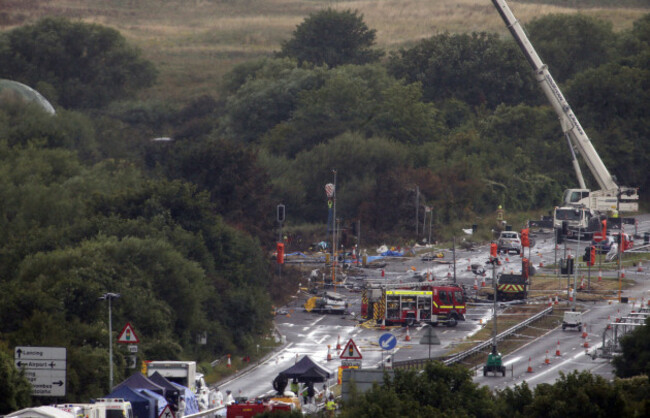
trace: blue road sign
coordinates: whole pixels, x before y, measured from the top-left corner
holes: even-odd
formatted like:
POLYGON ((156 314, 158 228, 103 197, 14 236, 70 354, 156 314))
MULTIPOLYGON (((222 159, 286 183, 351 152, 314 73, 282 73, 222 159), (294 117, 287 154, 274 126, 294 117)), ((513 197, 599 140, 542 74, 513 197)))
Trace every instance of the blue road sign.
POLYGON ((379 339, 379 343, 380 347, 384 350, 389 350, 393 349, 396 345, 397 343, 397 339, 393 334, 389 333, 384 333, 386 334, 381 335, 379 339))

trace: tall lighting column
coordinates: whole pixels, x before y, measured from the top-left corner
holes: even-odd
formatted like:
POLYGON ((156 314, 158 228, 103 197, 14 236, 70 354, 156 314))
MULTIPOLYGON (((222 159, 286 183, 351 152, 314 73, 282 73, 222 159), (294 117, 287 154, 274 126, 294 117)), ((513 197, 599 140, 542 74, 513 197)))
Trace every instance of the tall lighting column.
POLYGON ((109 335, 109 391, 112 391, 113 387, 113 361, 112 338, 112 300, 120 297, 120 293, 113 293, 109 292, 104 294, 97 299, 102 300, 108 300, 108 313, 109 335))

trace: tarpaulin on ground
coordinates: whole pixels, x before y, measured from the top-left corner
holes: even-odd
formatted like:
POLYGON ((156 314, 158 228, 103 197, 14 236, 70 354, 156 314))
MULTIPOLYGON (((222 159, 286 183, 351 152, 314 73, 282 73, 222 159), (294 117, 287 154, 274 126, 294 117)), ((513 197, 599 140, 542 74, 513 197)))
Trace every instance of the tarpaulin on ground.
POLYGON ((386 251, 381 253, 382 256, 389 256, 400 257, 404 255, 402 252, 401 252, 390 250, 386 251))

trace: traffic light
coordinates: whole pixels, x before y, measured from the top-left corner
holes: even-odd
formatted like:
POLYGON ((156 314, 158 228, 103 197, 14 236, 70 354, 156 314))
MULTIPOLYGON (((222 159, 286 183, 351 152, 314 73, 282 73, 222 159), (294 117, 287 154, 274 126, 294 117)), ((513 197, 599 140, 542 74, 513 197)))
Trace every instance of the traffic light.
POLYGON ((277 205, 277 222, 279 223, 283 223, 285 220, 285 205, 281 204, 277 205))
POLYGON ((562 234, 563 236, 567 236, 568 234, 568 221, 562 221, 562 234))
POLYGON ((591 248, 592 247, 589 246, 585 247, 585 252, 583 256, 583 261, 587 263, 589 265, 591 265, 591 248))
POLYGON ((556 234, 556 243, 558 244, 562 244, 564 241, 564 236, 562 233, 562 229, 558 228, 555 230, 556 234))
POLYGON ((527 228, 521 230, 521 237, 522 247, 530 247, 529 233, 529 229, 527 228))
POLYGON ((277 263, 280 264, 284 264, 284 243, 278 242, 280 243, 277 243, 276 251, 277 253, 277 263))

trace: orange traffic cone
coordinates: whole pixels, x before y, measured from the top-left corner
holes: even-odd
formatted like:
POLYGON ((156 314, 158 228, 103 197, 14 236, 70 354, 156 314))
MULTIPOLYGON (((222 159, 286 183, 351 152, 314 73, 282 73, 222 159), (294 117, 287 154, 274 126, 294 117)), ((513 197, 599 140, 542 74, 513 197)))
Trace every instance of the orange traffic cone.
POLYGON ((546 355, 544 363, 547 365, 550 364, 550 360, 548 356, 548 352, 549 353, 547 349, 546 351, 546 355))
POLYGON ((584 283, 585 279, 583 275, 582 277, 580 287, 580 289, 584 290, 584 283))
POLYGON ((621 271, 621 278, 625 278, 625 271, 623 268, 621 271))
POLYGON ((637 272, 643 272, 643 268, 642 263, 643 262, 639 261, 638 268, 637 267, 637 272))
POLYGON ((559 304, 558 294, 555 295, 555 300, 554 304, 557 305, 559 304))
POLYGON ((542 268, 544 267, 543 260, 540 260, 539 267, 542 268))
POLYGON ((555 355, 557 356, 561 356, 560 347, 560 342, 558 339, 557 343, 557 347, 555 355))
POLYGON ((583 345, 584 348, 589 348, 589 342, 586 340, 583 345))
POLYGON ((406 332, 405 341, 411 341, 410 333, 409 330, 409 326, 406 327, 406 332))
POLYGON ((471 262, 469 258, 468 261, 467 271, 471 271, 471 262))
POLYGON ((385 271, 383 268, 381 271, 381 277, 385 277, 385 271))
POLYGON ((598 280, 599 282, 602 281, 602 269, 599 269, 598 276, 598 280))
POLYGON ((549 307, 553 305, 552 297, 549 297, 548 304, 549 307))
POLYGON ((587 325, 585 323, 584 328, 582 334, 582 336, 581 336, 583 339, 588 337, 587 329, 587 325))
POLYGON ((507 254, 505 260, 507 262, 509 262, 509 258, 507 254))
POLYGON ((385 318, 382 318, 381 330, 385 330, 386 328, 385 322, 385 318))
POLYGON ((474 290, 478 290, 478 284, 476 276, 475 278, 473 288, 474 290))
POLYGON ((529 357, 529 362, 528 364, 527 373, 533 373, 533 370, 531 364, 531 357, 529 357))
POLYGON ((485 278, 485 274, 483 274, 481 283, 481 287, 485 287, 486 285, 485 278))
POLYGON ((231 356, 229 353, 227 356, 227 368, 231 368, 231 356))
POLYGON ((328 348, 327 355, 327 361, 331 361, 332 359, 332 355, 330 350, 331 346, 329 345, 326 347, 328 348))
POLYGON ((340 335, 338 335, 337 338, 336 350, 341 350, 340 337, 340 335))

